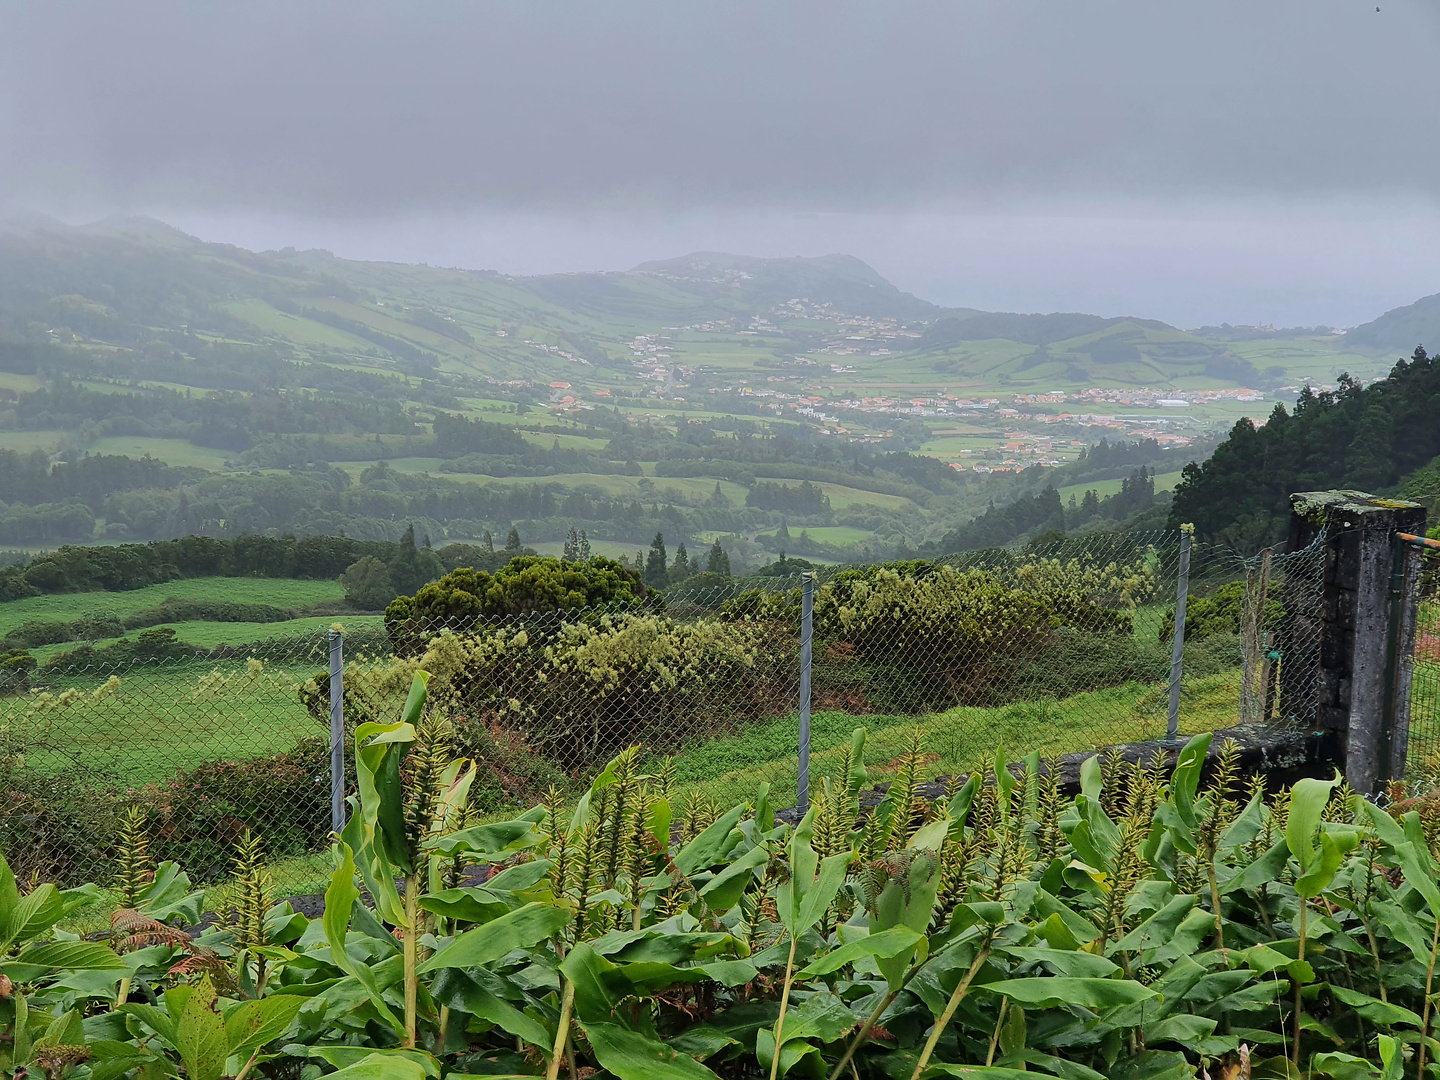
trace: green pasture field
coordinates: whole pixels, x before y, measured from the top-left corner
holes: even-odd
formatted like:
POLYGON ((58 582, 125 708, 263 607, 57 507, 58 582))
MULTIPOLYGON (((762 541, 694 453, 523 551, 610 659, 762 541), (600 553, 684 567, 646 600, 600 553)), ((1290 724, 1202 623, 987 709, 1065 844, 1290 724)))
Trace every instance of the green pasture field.
POLYGON ((906 497, 857 489, 831 483, 820 483, 819 486, 830 500, 832 509, 839 510, 854 505, 868 505, 891 509, 898 509, 902 508, 915 509, 915 504, 906 497))
MULTIPOLYGON (((1083 498, 1086 491, 1093 490, 1102 498, 1118 493, 1121 489, 1122 479, 1116 478, 1070 485, 1057 489, 1062 501, 1067 503, 1072 494, 1078 500, 1083 498)), ((1159 474, 1154 477, 1156 491, 1171 491, 1180 481, 1183 472, 1177 471, 1159 474)))
POLYGON ((223 468, 226 459, 232 455, 226 451, 197 446, 183 439, 146 437, 142 436, 112 436, 95 440, 86 448, 93 454, 126 455, 137 459, 147 455, 174 466, 197 466, 212 471, 218 471, 223 468))
POLYGON ((104 679, 92 676, 62 677, 63 689, 77 691, 67 702, 56 686, 45 708, 38 707, 39 694, 0 698, 0 721, 25 739, 28 757, 38 769, 74 769, 123 784, 139 784, 159 780, 176 769, 192 767, 205 760, 255 758, 287 750, 303 737, 322 734, 326 729, 302 706, 295 687, 325 665, 327 652, 323 639, 317 639, 313 657, 284 664, 262 663, 255 672, 245 660, 187 660, 144 665, 118 673, 118 686, 103 692, 104 679))
POLYGON ((71 437, 69 432, 54 430, 26 430, 22 431, 0 431, 0 450, 12 450, 27 453, 37 450, 53 452, 71 437))
MULTIPOLYGON (((819 543, 841 546, 856 544, 873 539, 875 535, 873 531, 851 526, 812 526, 803 528, 810 538, 819 543)), ((792 540, 799 537, 801 529, 791 529, 792 540)), ((763 535, 772 537, 776 534, 772 531, 763 535)))
POLYGON ((22 393, 32 392, 40 388, 44 384, 38 376, 6 372, 0 372, 0 389, 6 389, 22 393))
POLYGON ((362 352, 375 350, 374 344, 344 330, 300 316, 282 312, 260 299, 248 299, 220 305, 236 317, 265 334, 273 335, 305 345, 313 345, 362 352))
POLYGON ((597 438, 567 434, 557 434, 539 431, 522 431, 521 436, 527 443, 547 449, 557 444, 560 448, 570 450, 602 451, 608 446, 609 440, 605 438, 597 438))
MULTIPOLYGON (((113 614, 120 618, 158 605, 166 599, 205 600, 266 604, 282 607, 302 607, 343 598, 343 590, 337 581, 238 577, 200 577, 174 581, 121 592, 97 592, 42 595, 0 603, 0 635, 7 634, 26 621, 69 621, 96 614, 113 614)), ((289 625, 285 623, 264 624, 273 628, 289 625)))

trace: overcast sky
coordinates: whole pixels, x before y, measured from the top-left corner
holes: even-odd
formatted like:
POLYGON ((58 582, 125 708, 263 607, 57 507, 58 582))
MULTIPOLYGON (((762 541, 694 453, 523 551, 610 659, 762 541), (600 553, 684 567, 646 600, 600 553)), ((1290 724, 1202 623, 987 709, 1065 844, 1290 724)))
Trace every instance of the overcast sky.
POLYGON ((43 210, 73 221, 119 212, 148 212, 205 237, 258 247, 323 246, 352 257, 392 258, 523 272, 613 268, 705 247, 772 255, 849 251, 900 285, 939 302, 994 308, 1148 314, 1190 326, 1207 321, 1351 324, 1440 288, 1440 0, 1322 0, 1133 0, 951 0, 947 3, 521 2, 155 4, 9 0, 0 37, 0 211, 43 210))

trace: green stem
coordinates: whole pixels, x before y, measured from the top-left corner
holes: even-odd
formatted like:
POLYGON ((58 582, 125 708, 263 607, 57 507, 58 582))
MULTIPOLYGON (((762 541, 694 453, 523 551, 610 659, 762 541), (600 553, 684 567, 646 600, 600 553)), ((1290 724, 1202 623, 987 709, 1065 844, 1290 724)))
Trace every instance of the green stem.
POLYGON ((944 1011, 934 1024, 921 1055, 911 1076, 911 1080, 919 1080, 943 1032, 968 991, 968 987, 987 957, 991 947, 991 938, 987 937, 971 965, 951 996, 944 1011))
POLYGON ((1217 946, 1222 953, 1226 953, 1224 938, 1222 908, 1213 858, 1207 860, 1206 866, 1215 921, 1217 946))
POLYGON ((780 1010, 775 1029, 775 1044, 770 1075, 770 1080, 776 1080, 778 1075, 783 1028, 793 976, 793 966, 797 945, 797 939, 792 935, 783 988, 780 1010))
POLYGON ((561 1061, 564 1057, 570 1034, 570 1024, 574 998, 574 985, 568 980, 563 980, 564 984, 560 1014, 557 1026, 556 1037, 546 1075, 546 1080, 557 1080, 561 1061))
POLYGON ((985 1066, 988 1068, 993 1065, 994 1057, 1001 1031, 1009 1007, 1008 998, 1002 998, 1002 1004, 997 1017, 997 1021, 989 1044, 985 1066))
POLYGON ((244 1080, 258 1059, 259 1050, 257 1048, 246 1063, 237 1073, 234 1080, 244 1080))
MULTIPOLYGON (((1301 1042, 1302 1000, 1302 985, 1297 977, 1295 984, 1294 997, 1294 1009, 1293 1062, 1298 1073, 1299 1066, 1301 1042)), ((1301 901, 1298 946, 1298 960, 1304 962, 1307 924, 1308 900, 1302 897, 1301 901)))
POLYGON ((418 904, 419 880, 418 875, 408 875, 405 880, 405 916, 406 922, 403 947, 404 969, 404 997, 405 1047, 413 1049, 416 1045, 418 998, 418 904))
POLYGON ((128 976, 121 979, 118 989, 116 1004, 117 1007, 126 1003, 132 982, 131 977, 128 976))
POLYGON ((1422 1026, 1417 1055, 1417 1077, 1425 1077, 1425 1055, 1429 1021, 1433 980, 1437 961, 1437 954, 1440 954, 1440 914, 1437 914, 1436 927, 1427 973, 1424 1007, 1422 1014, 1422 1026))
POLYGON ((443 1058, 445 1053, 445 1046, 448 1033, 448 1025, 450 1017, 450 1010, 448 1005, 441 1005, 439 1012, 439 1025, 436 1043, 436 1056, 443 1058))
MULTIPOLYGON (((909 980, 909 974, 900 986, 887 993, 866 1020, 856 1035, 851 1041, 844 1054, 830 1075, 829 1080, 837 1080, 847 1065, 851 1063, 853 1056, 885 1010, 894 1000, 909 980)), ((919 969, 917 965, 912 971, 919 969)))

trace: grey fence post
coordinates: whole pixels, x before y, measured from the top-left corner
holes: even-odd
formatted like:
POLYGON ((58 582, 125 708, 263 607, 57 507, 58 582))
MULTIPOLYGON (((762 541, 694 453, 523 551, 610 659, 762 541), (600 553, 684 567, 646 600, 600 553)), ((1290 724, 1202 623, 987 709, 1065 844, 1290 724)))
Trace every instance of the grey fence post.
POLYGON ((333 628, 329 633, 330 665, 331 778, 332 828, 337 833, 343 829, 345 822, 345 735, 343 711, 343 634, 333 628))
POLYGON ((1182 526, 1182 532, 1177 583, 1175 621, 1169 689, 1167 728, 1167 738, 1172 739, 1178 737, 1178 721, 1183 664, 1183 651, 1193 526, 1182 526))
POLYGON ((802 816, 809 808, 809 777, 811 690, 814 574, 805 572, 802 576, 802 603, 799 702, 799 739, 798 762, 797 805, 802 816))

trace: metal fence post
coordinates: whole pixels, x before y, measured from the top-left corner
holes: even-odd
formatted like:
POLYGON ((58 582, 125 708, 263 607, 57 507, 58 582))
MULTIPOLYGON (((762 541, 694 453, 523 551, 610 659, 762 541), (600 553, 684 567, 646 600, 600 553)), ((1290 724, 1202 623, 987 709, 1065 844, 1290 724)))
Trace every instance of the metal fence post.
POLYGON ((345 735, 343 712, 343 635, 339 630, 333 629, 329 633, 330 659, 330 725, 332 829, 338 833, 343 829, 345 822, 345 735))
POLYGON ((1177 580, 1177 593, 1170 679, 1167 726, 1167 738, 1172 739, 1178 737, 1178 720, 1183 663, 1183 651, 1193 526, 1184 525, 1182 531, 1177 580))
POLYGON ((801 816, 808 811, 809 803, 809 777, 811 690, 814 574, 805 572, 802 576, 802 603, 799 702, 799 736, 797 804, 801 816))

